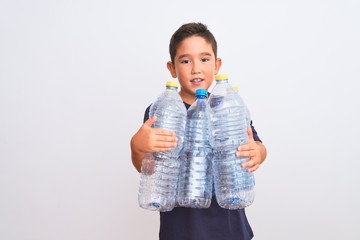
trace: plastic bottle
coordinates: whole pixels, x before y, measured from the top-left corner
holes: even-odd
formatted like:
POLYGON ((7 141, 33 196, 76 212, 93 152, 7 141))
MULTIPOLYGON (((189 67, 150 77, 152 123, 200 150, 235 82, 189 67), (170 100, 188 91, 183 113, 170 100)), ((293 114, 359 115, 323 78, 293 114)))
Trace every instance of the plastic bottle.
POLYGON ((248 138, 247 129, 249 120, 247 118, 248 115, 246 106, 243 100, 229 83, 227 74, 216 75, 216 83, 210 96, 208 101, 212 110, 212 118, 214 142, 215 145, 213 163, 214 181, 216 200, 221 207, 229 209, 240 209, 251 205, 254 200, 254 190, 255 180, 253 174, 248 172, 246 168, 241 168, 241 163, 249 160, 249 157, 236 157, 236 153, 238 146, 243 145, 248 143, 248 138))
POLYGON ((183 145, 186 121, 186 116, 187 112, 184 104, 177 91, 178 86, 178 82, 166 82, 166 89, 156 100, 151 106, 149 114, 150 118, 156 114, 157 118, 152 127, 155 128, 159 128, 173 131, 178 139, 177 146, 169 152, 163 152, 147 153, 142 163, 138 201, 140 207, 150 210, 166 211, 170 211, 174 208, 176 201, 176 193, 180 166, 179 159, 179 155, 183 145))
POLYGON ((184 147, 180 157, 181 166, 178 189, 178 206, 197 208, 207 208, 211 205, 212 191, 212 172, 211 161, 213 156, 211 132, 210 108, 206 100, 207 95, 207 91, 203 89, 196 89, 196 96, 197 100, 191 105, 187 112, 187 121, 184 147))
MULTIPOLYGON (((248 107, 246 107, 246 121, 248 129, 250 126, 251 128, 251 115, 248 107)), ((234 89, 237 94, 236 96, 240 98, 238 101, 242 102, 243 101, 239 94, 238 93, 238 86, 234 86, 234 89)))

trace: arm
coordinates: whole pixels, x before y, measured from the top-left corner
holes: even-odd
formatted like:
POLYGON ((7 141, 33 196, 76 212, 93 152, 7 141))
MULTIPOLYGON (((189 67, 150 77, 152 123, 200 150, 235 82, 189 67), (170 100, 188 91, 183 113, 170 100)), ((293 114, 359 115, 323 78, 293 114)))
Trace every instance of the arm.
POLYGON ((250 157, 249 161, 242 163, 242 167, 244 168, 248 168, 248 172, 253 172, 257 170, 259 167, 264 161, 267 155, 267 151, 265 146, 264 146, 262 142, 254 140, 253 135, 251 128, 248 128, 248 132, 249 140, 248 144, 241 146, 238 147, 238 150, 236 154, 239 157, 250 157))
POLYGON ((161 129, 151 128, 152 124, 156 121, 156 115, 146 121, 135 134, 131 139, 130 143, 132 163, 139 173, 141 170, 141 166, 145 153, 150 152, 167 152, 171 150, 171 148, 175 147, 177 143, 177 139, 173 132, 171 131, 161 129))

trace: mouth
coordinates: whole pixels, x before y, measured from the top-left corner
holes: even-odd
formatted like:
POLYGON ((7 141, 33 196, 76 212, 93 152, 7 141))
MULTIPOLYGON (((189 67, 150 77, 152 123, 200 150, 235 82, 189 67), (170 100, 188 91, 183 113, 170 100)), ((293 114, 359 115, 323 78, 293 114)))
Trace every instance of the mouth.
POLYGON ((190 81, 190 82, 196 84, 198 84, 202 82, 203 81, 205 80, 201 78, 195 78, 190 81))

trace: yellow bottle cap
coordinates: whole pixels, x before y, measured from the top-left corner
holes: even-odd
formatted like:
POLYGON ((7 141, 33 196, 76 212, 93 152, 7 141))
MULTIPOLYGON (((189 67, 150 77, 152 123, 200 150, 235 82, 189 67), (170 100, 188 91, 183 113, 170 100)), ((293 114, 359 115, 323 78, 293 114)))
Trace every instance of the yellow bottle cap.
POLYGON ((166 86, 169 87, 174 87, 178 88, 178 82, 171 81, 167 81, 169 82, 166 82, 166 86))
POLYGON ((215 80, 217 81, 221 80, 225 80, 228 79, 228 75, 226 74, 219 74, 215 76, 215 80))

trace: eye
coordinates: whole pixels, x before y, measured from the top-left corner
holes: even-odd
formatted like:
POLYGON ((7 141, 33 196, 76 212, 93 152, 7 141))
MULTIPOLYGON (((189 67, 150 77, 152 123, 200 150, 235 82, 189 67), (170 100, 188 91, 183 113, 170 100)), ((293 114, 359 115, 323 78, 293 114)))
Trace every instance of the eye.
POLYGON ((180 61, 180 63, 185 64, 191 63, 190 62, 190 60, 186 59, 184 59, 180 61))
POLYGON ((206 62, 210 61, 210 58, 209 58, 205 57, 207 58, 203 58, 202 57, 201 62, 206 62))

